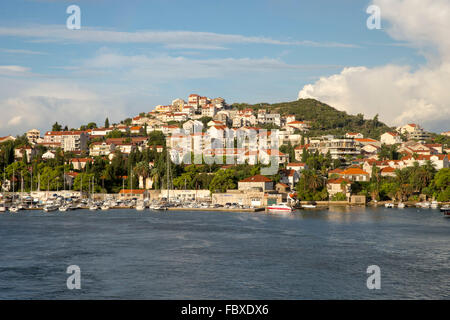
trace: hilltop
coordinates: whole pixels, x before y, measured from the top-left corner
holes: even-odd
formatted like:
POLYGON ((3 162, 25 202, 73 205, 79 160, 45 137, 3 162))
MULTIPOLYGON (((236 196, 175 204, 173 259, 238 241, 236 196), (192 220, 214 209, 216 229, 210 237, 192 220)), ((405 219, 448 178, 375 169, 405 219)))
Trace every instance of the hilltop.
POLYGON ((348 114, 344 111, 340 111, 326 104, 314 99, 300 99, 295 101, 270 104, 266 103, 251 104, 243 103, 236 103, 232 105, 239 109, 250 108, 254 110, 263 109, 283 115, 291 114, 296 116, 296 119, 302 121, 309 121, 311 125, 311 129, 308 133, 309 136, 323 135, 326 134, 343 135, 347 132, 360 132, 366 137, 379 139, 381 134, 393 129, 378 120, 378 115, 371 119, 365 119, 363 114, 352 115, 348 114))

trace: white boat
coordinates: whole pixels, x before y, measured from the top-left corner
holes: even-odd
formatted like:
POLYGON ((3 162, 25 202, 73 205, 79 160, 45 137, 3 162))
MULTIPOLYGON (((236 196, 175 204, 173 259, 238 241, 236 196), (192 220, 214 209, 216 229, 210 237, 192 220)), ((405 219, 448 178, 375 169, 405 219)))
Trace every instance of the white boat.
POLYGON ((136 209, 137 211, 141 211, 145 210, 145 205, 143 203, 140 203, 136 204, 136 209))
POLYGON ((405 204, 401 202, 399 203, 398 203, 397 207, 400 208, 405 208, 405 204))
POLYGON ((444 217, 450 217, 450 207, 449 205, 445 205, 441 207, 440 210, 443 213, 444 217))
POLYGON ((438 207, 438 202, 436 201, 432 201, 430 207, 433 209, 437 209, 438 207))
POLYGON ((154 210, 167 210, 167 207, 163 205, 155 204, 153 204, 149 206, 149 209, 154 210))
POLYGON ((421 205, 422 208, 430 208, 431 204, 430 203, 425 201, 426 202, 422 202, 421 205))
POLYGON ((386 203, 385 206, 387 208, 393 208, 396 206, 392 203, 386 203))
POLYGON ((6 212, 6 208, 5 204, 1 203, 0 206, 0 213, 6 212))
POLYGON ((107 205, 105 204, 101 206, 101 210, 105 211, 110 209, 111 208, 107 205))
POLYGON ((50 212, 55 211, 59 209, 58 206, 54 205, 47 205, 45 206, 44 206, 43 210, 46 212, 50 212))
POLYGON ((285 203, 279 203, 281 204, 271 205, 267 207, 267 208, 269 212, 291 212, 293 211, 292 208, 285 203))
POLYGON ((305 209, 311 209, 316 208, 316 205, 310 204, 307 204, 300 206, 305 209))
POLYGON ((63 206, 65 205, 59 207, 59 211, 64 212, 68 210, 68 206, 63 206))
POLYGON ((21 209, 17 206, 11 206, 9 209, 10 212, 14 212, 14 213, 19 211, 21 209))
POLYGON ((89 208, 89 210, 94 211, 99 209, 98 206, 93 204, 94 205, 90 205, 89 208))

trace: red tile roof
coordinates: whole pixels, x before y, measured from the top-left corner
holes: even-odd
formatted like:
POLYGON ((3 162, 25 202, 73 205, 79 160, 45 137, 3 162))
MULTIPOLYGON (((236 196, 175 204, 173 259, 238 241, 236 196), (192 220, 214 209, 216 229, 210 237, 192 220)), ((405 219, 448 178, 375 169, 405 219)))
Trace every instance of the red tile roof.
POLYGON ((367 172, 359 168, 355 168, 351 167, 353 168, 349 168, 341 172, 342 175, 370 175, 367 172))
POLYGON ((286 166, 291 167, 303 167, 307 164, 303 163, 290 163, 286 166))
POLYGON ((239 182, 271 182, 273 181, 265 176, 261 175, 256 175, 242 180, 239 182))
POLYGON ((336 179, 332 179, 328 180, 327 184, 342 184, 340 183, 345 182, 350 184, 351 182, 350 180, 343 178, 338 178, 336 179))

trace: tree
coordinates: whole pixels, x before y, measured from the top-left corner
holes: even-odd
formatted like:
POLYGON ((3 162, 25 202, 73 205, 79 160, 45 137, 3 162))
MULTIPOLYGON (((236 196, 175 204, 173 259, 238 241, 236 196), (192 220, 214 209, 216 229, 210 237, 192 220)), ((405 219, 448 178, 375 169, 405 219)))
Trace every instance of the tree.
POLYGON ((324 183, 324 179, 314 170, 310 169, 305 169, 307 170, 303 170, 300 178, 297 184, 296 188, 299 199, 308 201, 315 200, 325 200, 328 196, 326 188, 324 183))
POLYGON ((89 123, 88 123, 86 127, 88 128, 86 129, 93 129, 97 128, 97 124, 95 122, 91 122, 89 123))
POLYGON ((109 128, 110 125, 108 117, 107 119, 106 117, 104 127, 107 128, 109 128))
POLYGON ((342 192, 337 192, 339 193, 334 194, 332 198, 330 199, 333 201, 346 201, 347 199, 346 194, 342 192))
POLYGON ((133 173, 138 177, 143 177, 144 187, 145 189, 145 182, 148 177, 149 177, 150 173, 149 163, 144 161, 140 161, 142 162, 138 162, 133 169, 133 173))
POLYGON ((207 123, 211 121, 213 119, 210 117, 208 117, 204 116, 206 117, 202 117, 198 120, 201 121, 203 124, 203 128, 205 128, 203 129, 208 128, 207 123))
MULTIPOLYGON (((79 191, 90 192, 88 191, 92 189, 92 179, 94 178, 94 174, 92 173, 79 173, 76 177, 74 181, 73 189, 79 191)), ((97 183, 95 186, 95 190, 96 192, 100 191, 100 188, 97 183)))
POLYGON ((437 189, 435 194, 438 201, 450 201, 450 168, 443 168, 438 171, 435 176, 433 180, 432 185, 437 189))
POLYGON ((55 122, 55 124, 53 124, 52 129, 52 131, 62 131, 62 127, 59 123, 58 125, 58 122, 55 122))
POLYGON ((164 135, 161 131, 152 131, 148 136, 148 145, 151 146, 155 146, 159 145, 164 146, 166 145, 166 139, 164 135))
POLYGON ((219 170, 214 176, 209 186, 209 189, 212 193, 217 192, 225 192, 229 189, 235 189, 236 187, 236 183, 235 170, 231 169, 228 169, 224 170, 219 170))

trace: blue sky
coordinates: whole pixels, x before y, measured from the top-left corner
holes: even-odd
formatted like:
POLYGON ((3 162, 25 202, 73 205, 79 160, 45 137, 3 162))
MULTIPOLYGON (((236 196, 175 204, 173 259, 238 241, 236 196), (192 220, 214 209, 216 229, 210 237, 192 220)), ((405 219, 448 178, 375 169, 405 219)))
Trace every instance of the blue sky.
MULTIPOLYGON (((109 1, 103 0, 75 1, 16 0, 0 2, 0 86, 0 110, 10 118, 0 121, 0 135, 18 134, 33 127, 46 131, 55 120, 74 127, 92 120, 101 123, 107 115, 113 121, 145 111, 149 111, 158 104, 167 104, 177 97, 186 99, 191 92, 213 97, 222 96, 229 102, 275 102, 295 100, 303 86, 317 82, 322 77, 330 77, 349 67, 375 68, 387 65, 406 65, 413 71, 426 62, 424 55, 401 39, 395 39, 384 30, 369 30, 366 26, 368 1, 347 0, 296 1, 292 0, 252 1, 177 1, 171 0, 149 1, 109 1), (71 3, 81 7, 81 30, 66 30, 67 8, 71 3), (28 113, 36 109, 40 116, 30 119, 28 113)), ((358 108, 357 104, 348 110, 354 113, 358 108)), ((369 109, 366 116, 374 116, 369 109)))

